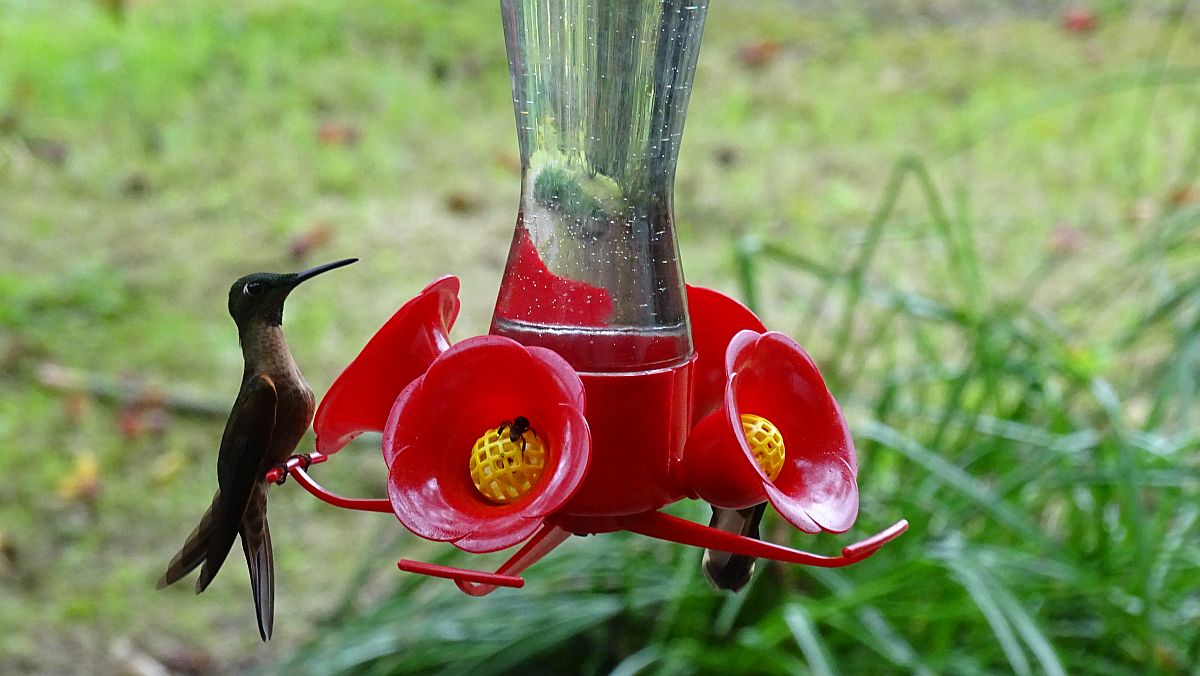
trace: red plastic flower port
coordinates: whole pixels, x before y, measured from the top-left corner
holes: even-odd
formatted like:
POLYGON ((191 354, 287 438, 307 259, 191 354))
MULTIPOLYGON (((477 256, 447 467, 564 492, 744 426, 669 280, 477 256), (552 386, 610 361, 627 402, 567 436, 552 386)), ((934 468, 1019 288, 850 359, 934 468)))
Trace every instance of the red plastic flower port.
POLYGON ((726 348, 737 333, 743 330, 766 332, 765 326, 751 310, 737 300, 711 289, 688 285, 687 290, 687 299, 693 334, 693 344, 696 355, 692 418, 693 425, 719 408, 724 400, 726 383, 725 360, 726 348))
POLYGON ((460 303, 457 296, 460 286, 457 277, 447 276, 434 281, 398 310, 376 333, 333 383, 322 400, 314 418, 317 450, 326 455, 336 452, 361 433, 367 431, 382 432, 395 399, 405 387, 424 372, 437 356, 449 348, 449 332, 459 311, 460 303))
POLYGON ((395 401, 384 432, 384 457, 390 469, 389 494, 395 514, 409 530, 427 539, 450 542, 469 552, 489 552, 509 547, 526 539, 577 491, 590 462, 590 434, 584 415, 584 387, 579 377, 565 360, 549 349, 525 346, 503 337, 481 336, 462 341, 439 356, 422 376, 410 383, 395 401), (496 502, 473 479, 469 466, 475 444, 505 422, 513 421, 519 416, 526 418, 535 432, 540 464, 539 474, 525 492, 509 502, 496 502))
POLYGON ((684 455, 684 475, 693 493, 719 507, 740 509, 768 500, 789 522, 805 532, 844 532, 853 525, 858 512, 857 462, 853 443, 844 419, 814 362, 794 340, 779 332, 763 332, 757 318, 739 303, 712 290, 689 287, 689 303, 694 326, 695 342, 699 355, 695 404, 700 421, 692 429, 684 455), (749 416, 768 421, 783 439, 784 453, 779 467, 764 469, 744 431, 749 416), (724 344, 720 361, 713 353, 724 344))

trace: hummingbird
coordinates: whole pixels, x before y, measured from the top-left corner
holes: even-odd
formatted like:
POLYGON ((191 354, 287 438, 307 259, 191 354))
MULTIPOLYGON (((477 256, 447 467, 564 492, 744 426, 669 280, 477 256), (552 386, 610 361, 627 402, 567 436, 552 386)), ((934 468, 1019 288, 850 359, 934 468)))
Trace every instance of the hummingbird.
POLYGON ((260 635, 265 642, 273 633, 274 585, 272 549, 266 514, 267 471, 291 457, 314 417, 315 398, 292 357, 282 331, 283 302, 297 285, 324 272, 356 262, 358 259, 344 259, 292 274, 256 273, 239 278, 229 290, 228 310, 237 325, 245 365, 241 385, 224 430, 217 461, 218 488, 209 508, 157 583, 160 590, 202 565, 195 592, 200 594, 213 580, 239 535, 249 571, 260 635))
MULTIPOLYGON (((709 582, 714 588, 737 592, 749 582, 754 570, 755 558, 706 549, 702 561, 702 567, 709 582)), ((766 502, 747 508, 739 510, 712 507, 711 527, 756 539, 760 538, 759 526, 766 509, 766 502)))

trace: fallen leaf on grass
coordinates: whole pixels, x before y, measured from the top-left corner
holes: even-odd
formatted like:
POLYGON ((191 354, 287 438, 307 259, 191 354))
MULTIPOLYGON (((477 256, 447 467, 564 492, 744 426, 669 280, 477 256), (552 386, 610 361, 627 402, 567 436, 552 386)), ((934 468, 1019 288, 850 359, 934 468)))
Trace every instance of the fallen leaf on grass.
POLYGON ((70 394, 63 399, 63 406, 65 418, 73 425, 81 425, 91 407, 91 399, 87 394, 75 392, 70 394))
POLYGON ((1152 199, 1148 197, 1141 197, 1134 201, 1129 210, 1128 214, 1129 220, 1136 224, 1144 224, 1152 221, 1157 217, 1159 212, 1157 203, 1152 199))
POLYGON ((330 120, 320 122, 317 132, 317 138, 323 145, 347 146, 356 144, 361 136, 357 126, 347 123, 343 123, 330 120))
POLYGON ((495 156, 496 165, 501 168, 515 174, 519 174, 522 169, 520 160, 516 153, 508 151, 498 152, 495 156))
POLYGON ((110 647, 110 655, 120 667, 122 673, 129 674, 133 676, 169 676, 170 672, 165 666, 148 654, 137 647, 127 638, 122 637, 114 641, 110 647))
POLYGON ((717 164, 724 168, 734 167, 740 161, 740 155, 736 148, 729 146, 723 146, 715 151, 713 157, 717 164))
POLYGON ((68 502, 82 502, 90 504, 95 502, 102 489, 97 458, 93 452, 88 451, 78 455, 71 469, 62 478, 59 483, 57 493, 62 500, 68 502))
POLYGON ((125 16, 127 5, 126 0, 99 0, 99 4, 110 13, 113 18, 119 20, 123 20, 125 16))
POLYGON ((135 172, 124 178, 119 189, 124 195, 134 197, 143 195, 149 192, 151 187, 149 179, 146 175, 140 172, 135 172))
POLYGON ((1090 8, 1080 5, 1076 5, 1067 8, 1062 14, 1061 23, 1063 29, 1070 33, 1079 34, 1084 34, 1089 33, 1095 30, 1098 22, 1096 15, 1090 8))
POLYGON ((6 531, 0 531, 0 577, 4 577, 16 570, 18 562, 19 556, 18 550, 14 538, 6 531))
POLYGON ((15 112, 10 111, 0 115, 0 136, 4 136, 16 132, 19 126, 19 119, 15 112))
POLYGON ((151 466, 151 480, 158 485, 165 485, 174 480, 185 468, 187 464, 185 454, 176 450, 159 456, 151 466))
POLYGON ((1194 185, 1183 185, 1174 189, 1169 196, 1169 200, 1172 205, 1178 207, 1186 206, 1194 203, 1200 200, 1200 186, 1194 185))
POLYGON ((27 138, 25 142, 31 154, 35 157, 55 167, 61 168, 65 164, 69 154, 69 149, 64 141, 46 138, 27 138))
POLYGON ((317 221, 308 228, 294 236, 289 245, 289 252, 293 260, 299 262, 304 260, 314 251, 323 247, 331 241, 333 234, 333 227, 326 221, 317 221))
POLYGON ((738 52, 738 59, 744 67, 755 69, 764 67, 776 61, 782 51, 783 47, 781 43, 771 40, 766 40, 743 46, 738 52))
POLYGON ((170 417, 160 396, 129 401, 121 407, 118 416, 118 428, 123 437, 130 439, 136 439, 149 435, 157 436, 166 432, 170 425, 170 417))
POLYGON ((1082 247, 1085 239, 1083 233, 1080 229, 1063 224, 1055 227, 1052 231, 1049 240, 1049 249, 1056 255, 1071 255, 1077 253, 1082 247))
POLYGON ((466 214, 477 210, 479 206, 479 199, 461 192, 453 192, 446 196, 445 203, 447 209, 453 213, 460 214, 466 214))
POLYGON ((213 661, 210 655, 203 651, 180 647, 158 656, 159 660, 173 673, 180 674, 200 674, 213 672, 213 661))

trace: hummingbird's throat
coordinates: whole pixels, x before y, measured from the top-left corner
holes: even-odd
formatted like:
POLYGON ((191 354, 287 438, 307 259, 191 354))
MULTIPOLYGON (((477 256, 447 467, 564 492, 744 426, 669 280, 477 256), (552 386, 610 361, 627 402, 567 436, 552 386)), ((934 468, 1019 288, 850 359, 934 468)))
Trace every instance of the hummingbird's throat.
POLYGON ((276 380, 293 376, 300 377, 298 369, 292 357, 281 326, 261 323, 255 323, 241 331, 240 339, 244 360, 248 368, 257 373, 264 373, 276 380))

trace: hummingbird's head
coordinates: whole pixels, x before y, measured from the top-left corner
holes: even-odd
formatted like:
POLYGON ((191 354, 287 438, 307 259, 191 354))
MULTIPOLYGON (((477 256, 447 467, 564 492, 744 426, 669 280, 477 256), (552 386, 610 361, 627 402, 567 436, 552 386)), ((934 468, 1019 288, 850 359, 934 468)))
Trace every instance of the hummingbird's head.
POLYGON ((229 313, 240 328, 256 321, 275 326, 281 326, 284 302, 291 291, 302 282, 327 271, 356 262, 356 257, 337 261, 319 266, 297 273, 254 273, 240 278, 230 287, 228 305, 229 313))

